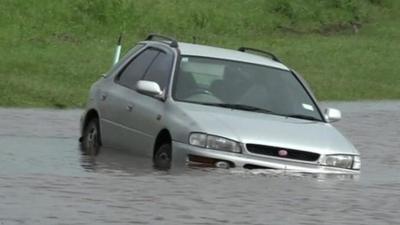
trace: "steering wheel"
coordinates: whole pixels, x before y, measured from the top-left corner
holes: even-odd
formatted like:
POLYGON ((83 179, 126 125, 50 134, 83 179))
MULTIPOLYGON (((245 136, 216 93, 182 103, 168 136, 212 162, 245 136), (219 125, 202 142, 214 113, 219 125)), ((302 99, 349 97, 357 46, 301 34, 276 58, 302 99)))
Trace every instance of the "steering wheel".
POLYGON ((199 88, 201 87, 197 88, 189 92, 189 95, 192 96, 198 94, 214 95, 209 91, 209 90, 205 88, 199 88))

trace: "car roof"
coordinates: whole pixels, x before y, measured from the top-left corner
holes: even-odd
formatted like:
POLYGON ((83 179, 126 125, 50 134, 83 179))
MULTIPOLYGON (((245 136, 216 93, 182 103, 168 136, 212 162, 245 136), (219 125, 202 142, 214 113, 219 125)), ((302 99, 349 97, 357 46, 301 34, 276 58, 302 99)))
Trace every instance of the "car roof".
MULTIPOLYGON (((289 68, 280 62, 274 60, 268 57, 260 55, 243 52, 242 51, 210 46, 204 45, 181 42, 177 42, 179 51, 181 55, 191 56, 195 56, 213 58, 229 60, 249 63, 272 67, 284 70, 290 70, 289 68)), ((165 42, 160 41, 156 41, 146 40, 138 43, 149 44, 153 44, 165 46, 171 46, 165 42)))
POLYGON ((223 59, 243 62, 257 64, 276 68, 286 70, 290 70, 285 65, 270 58, 254 54, 243 52, 236 50, 222 48, 203 45, 186 43, 182 42, 178 42, 178 44, 181 55, 205 57, 223 59))

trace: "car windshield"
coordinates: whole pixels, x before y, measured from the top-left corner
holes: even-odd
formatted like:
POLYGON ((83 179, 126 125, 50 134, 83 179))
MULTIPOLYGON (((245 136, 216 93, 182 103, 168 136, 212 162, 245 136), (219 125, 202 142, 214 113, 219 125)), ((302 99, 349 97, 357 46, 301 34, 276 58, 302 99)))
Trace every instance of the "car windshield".
POLYGON ((320 114, 316 106, 304 88, 293 74, 289 71, 279 69, 265 66, 233 61, 209 58, 190 56, 182 56, 179 72, 175 80, 173 91, 173 98, 178 101, 182 101, 219 107, 234 108, 234 109, 281 115, 289 117, 294 117, 302 119, 322 121, 320 114))

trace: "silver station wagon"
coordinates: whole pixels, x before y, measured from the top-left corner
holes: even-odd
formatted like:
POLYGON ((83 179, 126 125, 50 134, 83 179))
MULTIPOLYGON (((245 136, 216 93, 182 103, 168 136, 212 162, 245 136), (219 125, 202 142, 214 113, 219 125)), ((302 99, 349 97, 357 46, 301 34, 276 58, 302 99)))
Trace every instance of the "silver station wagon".
POLYGON ((152 34, 144 41, 140 42, 113 66, 111 70, 91 87, 88 103, 81 120, 81 144, 86 153, 97 154, 101 146, 127 150, 149 157, 157 168, 168 169, 176 165, 197 164, 228 168, 234 167, 250 169, 275 169, 311 173, 359 173, 361 165, 359 153, 350 142, 329 123, 339 120, 342 116, 339 110, 328 108, 322 112, 314 96, 301 76, 285 65, 271 53, 255 49, 242 47, 237 50, 232 50, 195 44, 182 43, 168 37, 152 34))

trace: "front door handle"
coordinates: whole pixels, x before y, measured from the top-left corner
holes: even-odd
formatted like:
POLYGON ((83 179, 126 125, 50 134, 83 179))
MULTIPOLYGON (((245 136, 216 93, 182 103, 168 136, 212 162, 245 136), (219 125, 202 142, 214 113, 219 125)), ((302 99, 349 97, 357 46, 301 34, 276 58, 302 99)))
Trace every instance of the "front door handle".
POLYGON ((133 109, 133 105, 127 105, 126 108, 127 111, 131 112, 133 109))
POLYGON ((103 93, 101 95, 101 99, 102 101, 106 100, 107 96, 107 94, 103 93))

